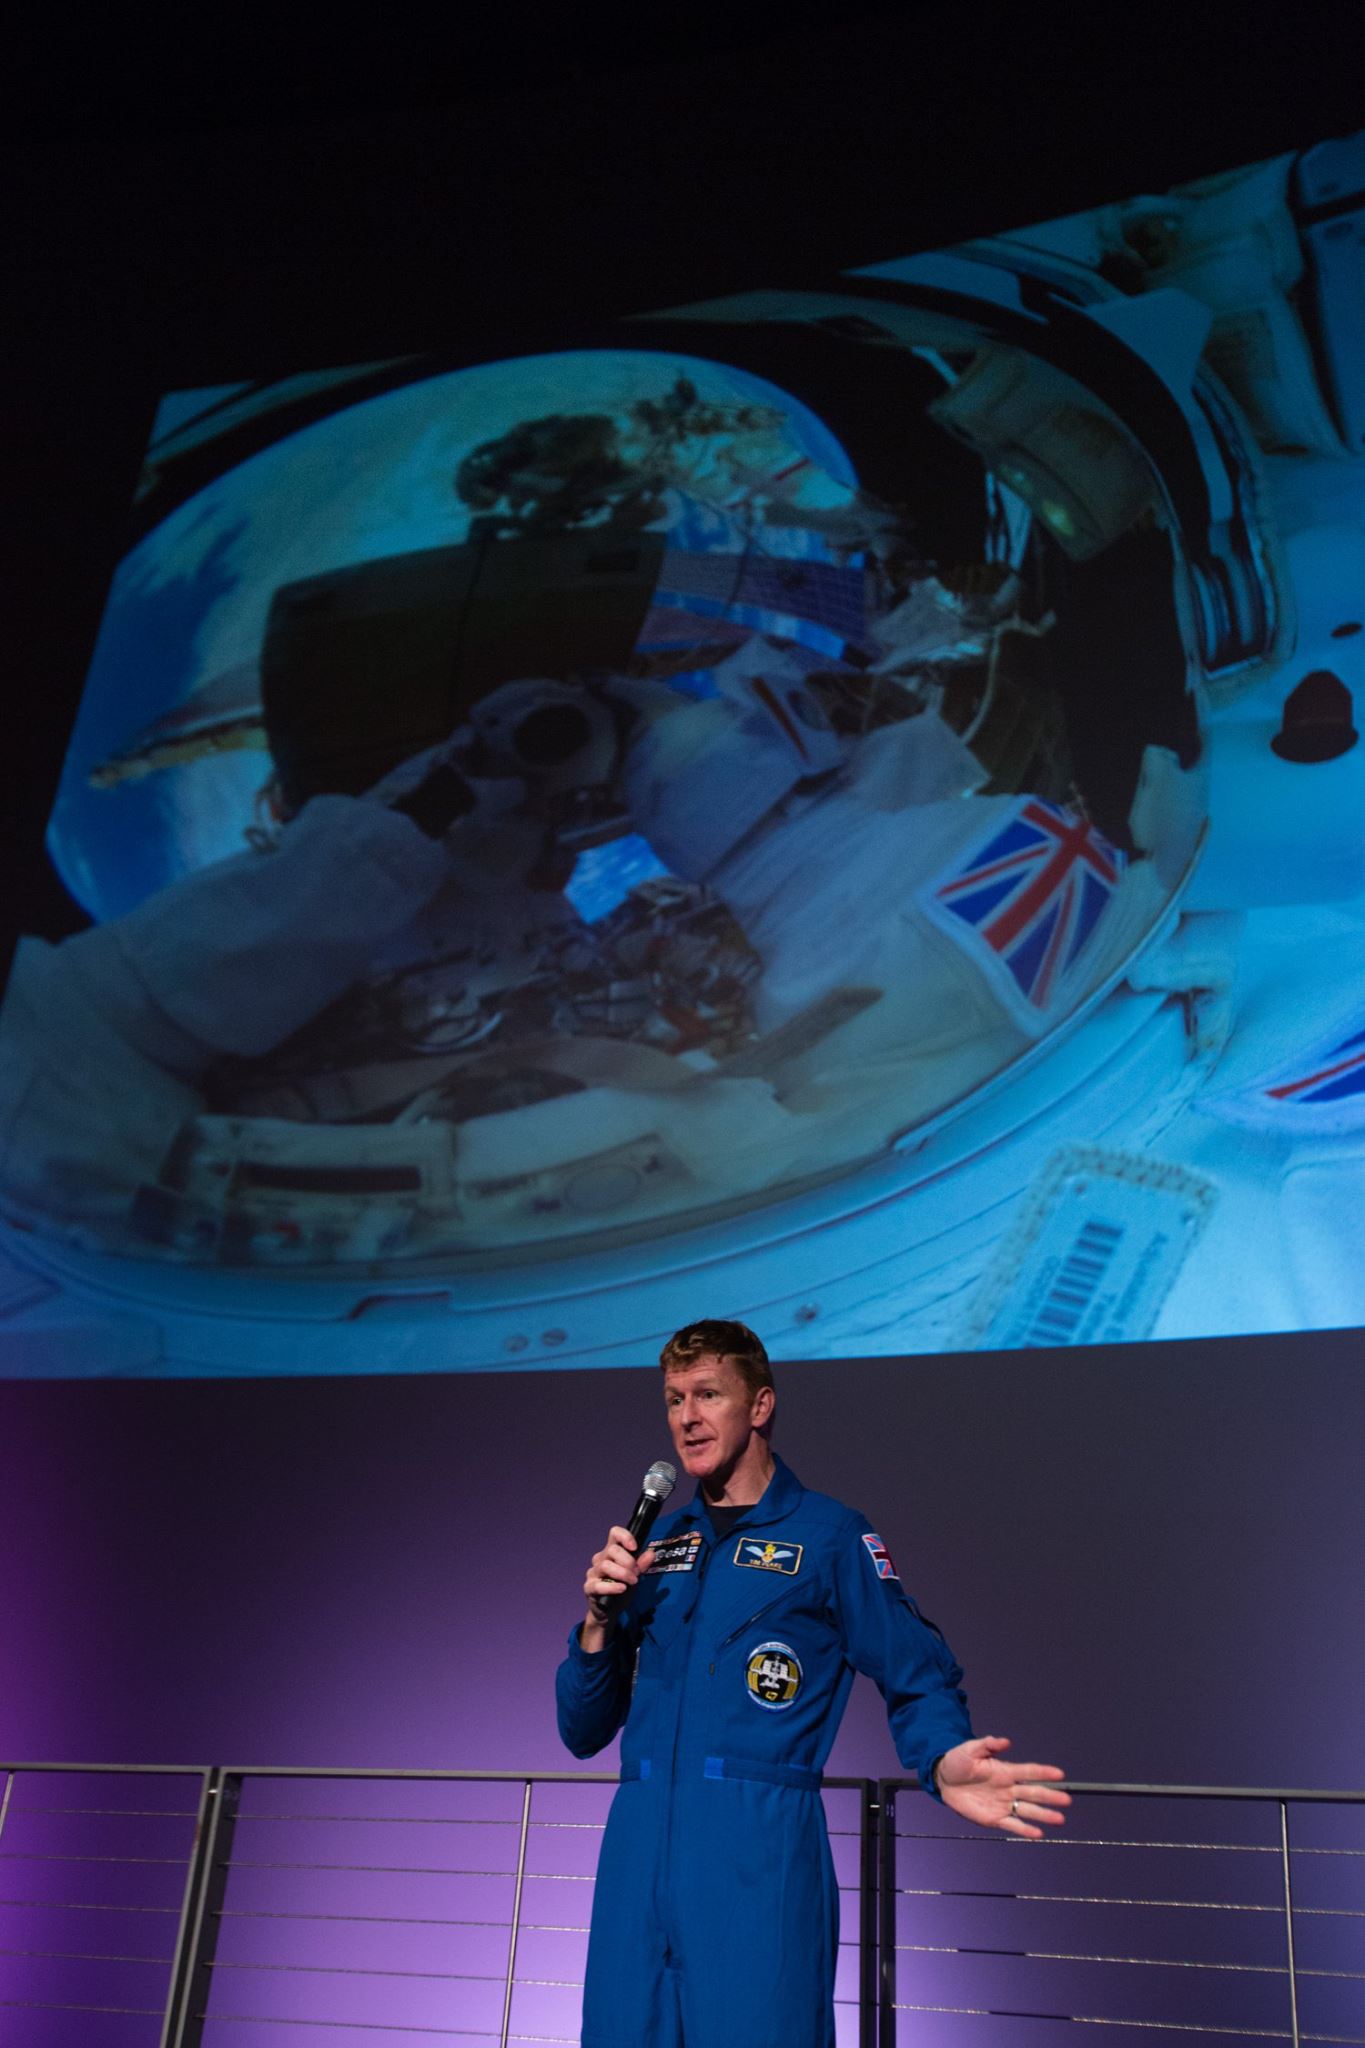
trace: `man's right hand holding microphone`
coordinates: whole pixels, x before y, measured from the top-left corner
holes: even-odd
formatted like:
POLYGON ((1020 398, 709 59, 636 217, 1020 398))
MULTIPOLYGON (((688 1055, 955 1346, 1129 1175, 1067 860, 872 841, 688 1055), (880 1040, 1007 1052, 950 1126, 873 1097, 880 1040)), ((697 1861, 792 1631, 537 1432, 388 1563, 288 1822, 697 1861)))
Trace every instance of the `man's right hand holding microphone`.
POLYGON ((654 1549, 639 1551, 638 1544, 646 1539, 677 1479, 676 1469, 666 1461, 658 1460, 649 1468, 628 1526, 613 1525, 603 1548, 594 1554, 583 1584, 589 1607, 579 1635, 580 1648, 590 1654, 602 1651, 608 1642, 621 1601, 653 1563, 654 1549))

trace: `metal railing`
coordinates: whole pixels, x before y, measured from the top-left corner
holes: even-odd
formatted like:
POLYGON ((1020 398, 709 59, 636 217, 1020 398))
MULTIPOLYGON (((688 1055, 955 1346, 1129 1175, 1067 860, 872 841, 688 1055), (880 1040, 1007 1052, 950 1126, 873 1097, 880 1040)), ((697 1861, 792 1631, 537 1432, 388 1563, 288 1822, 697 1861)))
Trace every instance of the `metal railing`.
POLYGON ((885 1780, 880 1787, 880 2044, 962 2048, 1048 2048, 1075 2041, 1077 2026, 1105 2027, 1119 2041, 1180 2044, 1276 2041, 1365 2045, 1365 1792, 1069 1782, 1076 1798, 1066 1829, 1036 1842, 961 1827, 950 1814, 917 1801, 916 1826, 898 1824, 897 1796, 912 1780, 885 1780))
POLYGON ((198 1873, 198 1852, 210 1811, 214 1773, 206 1767, 23 1765, 0 1764, 0 2039, 19 2048, 71 2048, 76 2041, 100 2048, 140 2048, 143 2041, 167 2048, 177 1969, 185 1954, 198 1873))
MULTIPOLYGON (((507 2048, 576 2043, 597 1845, 615 1778, 611 1774, 389 1771, 0 1764, 0 2038, 11 2048, 285 2048, 301 2042, 387 2048, 430 2042, 484 2042, 507 2048)), ((1080 2025, 1150 2048, 1275 2041, 1365 2048, 1365 1793, 1078 1783, 1067 1829, 1036 1844, 964 1826, 937 1804, 897 1802, 912 1780, 827 1779, 826 1804, 844 1913, 835 1996, 839 2048, 1072 2048, 1080 2025)))
MULTIPOLYGON (((576 2043, 596 1855, 615 1774, 216 1768, 193 1771, 0 1765, 0 1871, 27 1872, 25 1884, 0 1886, 0 2038, 11 2048, 255 2048, 307 2041, 384 2048, 427 2042, 495 2043, 504 2048, 576 2043), (76 1941, 64 1929, 93 1915, 154 1930, 144 1938, 76 1941), (155 1799, 127 1787, 165 1780, 175 1792, 155 1799)), ((840 2048, 874 2048, 876 2020, 875 1934, 876 1806, 872 1780, 827 1779, 824 1793, 845 1915, 835 1995, 840 2048)))

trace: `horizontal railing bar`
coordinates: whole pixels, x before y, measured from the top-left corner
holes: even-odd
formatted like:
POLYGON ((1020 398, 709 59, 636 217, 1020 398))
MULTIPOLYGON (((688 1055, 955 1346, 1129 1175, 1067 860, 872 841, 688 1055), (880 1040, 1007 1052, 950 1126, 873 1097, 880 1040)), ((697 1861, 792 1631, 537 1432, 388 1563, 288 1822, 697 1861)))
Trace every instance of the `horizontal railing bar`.
POLYGON ((197 1809, 111 1809, 61 1806, 45 1807, 23 1805, 10 1811, 26 1817, 37 1814, 46 1815, 75 1815, 85 1817, 151 1817, 194 1821, 197 1817, 197 1809))
MULTIPOLYGON (((1207 1970, 1286 1977, 1289 1973, 1286 1965, 1252 1964, 1166 1958, 1153 1958, 1098 1954, 1023 1950, 985 1945, 898 1943, 894 1944, 898 1953, 953 1954, 1029 1960, 1052 1960, 1079 1963, 1207 1970)), ((1300 1970, 1297 1974, 1302 1976, 1312 1973, 1300 1970)))
MULTIPOLYGON (((1274 1845, 1151 1839, 1094 1838, 1049 1836, 1038 1840, 1028 1840, 1026 1847, 1052 1850, 1101 1849, 1109 1850, 1152 1849, 1175 1851, 1234 1853, 1266 1855, 1282 1860, 1283 1849, 1274 1845)), ((995 1835, 977 1837, 953 1834, 895 1830, 897 1842, 964 1842, 974 1848, 1019 1847, 1019 1837, 995 1835)), ((1292 1857, 1332 1857, 1365 1860, 1365 1849, 1291 1845, 1292 1857)))
MULTIPOLYGON (((444 1782, 618 1784, 618 1772, 580 1772, 553 1770, 510 1771, 492 1770, 437 1770, 386 1768, 350 1768, 267 1766, 224 1766, 224 1776, 257 1779, 318 1779, 343 1781, 444 1782)), ((858 1777, 832 1776, 821 1779, 821 1790, 862 1790, 868 1781, 858 1777)), ((0 1769, 24 1767, 0 1765, 0 1769)))
POLYGON ((1070 1791, 1090 1796, 1198 1798, 1202 1799, 1302 1803, 1365 1804, 1365 1789, 1342 1789, 1184 1786, 1111 1783, 1064 1780, 1063 1785, 1070 1791))
MULTIPOLYGON (((540 1770, 517 1772, 489 1770, 437 1770, 304 1767, 259 1767, 235 1766, 224 1768, 224 1776, 248 1779, 310 1779, 352 1781, 457 1783, 461 1782, 527 1784, 619 1784, 619 1773, 540 1770)), ((822 1777, 821 1791, 862 1790, 867 1781, 854 1777, 822 1777)))
MULTIPOLYGON (((261 1909, 222 1909, 214 1916, 221 1920, 266 1918, 280 1920, 348 1924, 367 1924, 461 1928, 494 1928, 505 1931, 510 1929, 510 1920, 472 1920, 455 1917, 400 1915, 317 1913, 261 1909)), ((585 1929, 553 1929, 549 1931, 589 1931, 585 1929)))
POLYGON ((179 1915, 179 1906, 139 1905, 115 1904, 100 1902, 57 1901, 25 1899, 0 1899, 0 1908, 12 1908, 53 1910, 157 1913, 179 1915))
MULTIPOLYGON (((1047 1894, 967 1888, 915 1887, 897 1886, 895 1895, 920 1898, 972 1898, 1021 1901, 1035 1903, 1066 1903, 1153 1907, 1181 1909, 1283 1914, 1283 1908, 1278 1905, 1216 1901, 1129 1898, 1125 1896, 1047 1894)), ((1295 1916, 1365 1918, 1365 1909, 1345 1908, 1306 1907, 1295 1904, 1295 1916)))
MULTIPOLYGON (((1365 1789, 1341 1790, 1153 1784, 1065 1780, 1059 1781, 1059 1789, 1092 1796, 1189 1798, 1216 1800, 1365 1804, 1365 1789)), ((897 1778, 880 1781, 889 1790, 920 1789, 917 1778, 897 1778)))
MULTIPOLYGON (((436 2027, 382 2022, 305 2019, 265 2014, 244 2014, 216 2012, 212 2016, 213 2025, 219 2025, 225 2022, 261 2025, 304 2026, 334 2030, 344 2028, 369 2031, 410 2033, 449 2039, 498 2039, 497 2030, 436 2027)), ((195 2013, 195 2018, 205 2022, 211 2017, 206 2013, 195 2013)))
MULTIPOLYGON (((1269 1855, 1280 1858, 1283 1852, 1279 1845, 1127 1838, 1105 1838, 1077 1836, 1049 1836, 1041 1839, 1027 1841, 1028 1848, 1069 1849, 1099 1848, 1106 1849, 1132 1849, 1151 1848, 1173 1850, 1221 1851, 1269 1855)), ((1020 1838, 996 1833, 970 1836, 952 1833, 896 1829, 896 1840, 912 1841, 966 1842, 975 1847, 1020 1847, 1020 1838)), ((1293 1853, 1313 1853, 1297 1850, 1293 1853)))
POLYGON ((897 2001, 893 2009, 898 2011, 981 2017, 1019 2017, 1029 2019, 1049 2019, 1074 2024, 1122 2026, 1151 2030, 1164 2030, 1203 2035, 1232 2036, 1247 2038, 1287 2040, 1292 2038, 1286 2030, 1160 2020, 1124 2019, 1088 2015, 1032 2012, 1013 2008, 970 2008, 942 2005, 907 2004, 897 2001))
MULTIPOLYGON (((482 1826, 519 1829, 520 1821, 514 1818, 455 1815, 392 1815, 280 1813, 247 1811, 237 1814, 236 1824, 238 1829, 252 1823, 273 1822, 299 1822, 322 1821, 345 1824, 382 1824, 387 1825, 482 1826)), ((568 1825, 573 1826, 605 1825, 590 1823, 537 1823, 542 1826, 568 1825)))
MULTIPOLYGON (((1053 1849, 1151 1849, 1259 1854, 1282 1858, 1283 1850, 1279 1845, 1174 1840, 1161 1838, 1105 1838, 1074 1835, 1070 1836, 1050 1836, 1031 1842, 1027 1846, 1053 1849)), ((965 1842, 978 1847, 1016 1847, 1020 1838, 1000 1835, 968 1836, 956 1833, 895 1829, 895 1840, 922 1842, 965 1842)), ((1290 1853, 1296 1857, 1325 1856, 1365 1859, 1365 1849, 1293 1845, 1290 1853)))
MULTIPOLYGON (((520 1828, 520 1821, 514 1818, 455 1815, 384 1815, 248 1812, 237 1815, 237 1827, 260 1822, 302 1822, 323 1821, 342 1824, 365 1824, 407 1826, 418 1825, 520 1828)), ((533 1831, 579 1831, 602 1832, 606 1823, 597 1821, 532 1820, 528 1827, 533 1831)), ((856 1838, 860 1831, 849 1829, 828 1829, 829 1835, 856 1838)), ((53 1812, 78 1811, 74 1809, 49 1809, 53 1812)), ((24 1813, 30 1813, 41 1809, 24 1808, 24 1813)))
POLYGON ((1079 1895, 1009 1892, 969 1888, 897 1887, 896 1896, 1012 1900, 1034 1903, 1068 1903, 1145 1908, 1166 1907, 1177 1909, 1281 1914, 1283 1909, 1277 1905, 1250 1903, 1245 1904, 1223 1901, 1156 1899, 1109 1895, 1079 1895))
POLYGON ((535 1988, 564 1988, 576 1990, 583 1990, 585 1986, 582 1980, 546 1979, 518 1976, 513 1979, 514 1986, 525 1986, 535 1988))
POLYGON ((224 1768, 224 1776, 254 1779, 313 1779, 343 1781, 430 1782, 537 1783, 615 1784, 620 1780, 618 1774, 605 1772, 466 1770, 432 1770, 389 1768, 348 1768, 265 1766, 233 1766, 224 1768))
POLYGON ((0 1772, 43 1774, 144 1775, 155 1776, 207 1776, 213 1767, 197 1764, 163 1764, 141 1765, 105 1763, 35 1762, 7 1762, 0 1759, 0 1772))
MULTIPOLYGON (((1293 2037, 1287 2031, 1246 2026, 1227 2026, 1163 2020, 1124 2019, 1072 2014, 1038 2013, 1012 2009, 965 2007, 903 2003, 897 2000, 892 2009, 897 2012, 928 2013, 989 2018, 1010 2017, 1057 2020, 1073 2024, 1084 2024, 1244 2038, 1289 2040, 1293 2037)), ((1332 2044, 1332 2048, 1365 2048, 1365 2038, 1301 2032, 1299 2039, 1305 2043, 1332 2044)))
POLYGON ((0 1862, 5 1860, 47 1863, 114 1863, 124 1865, 139 1865, 172 1868, 184 1868, 188 1861, 187 1856, 171 1857, 124 1856, 93 1853, 13 1850, 0 1852, 0 1862))
MULTIPOLYGON (((252 1823, 275 1822, 295 1823, 321 1821, 339 1824, 410 1826, 419 1825, 518 1828, 521 1822, 514 1818, 465 1816, 330 1814, 246 1812, 237 1814, 236 1824, 239 1830, 252 1823)), ((532 1820, 528 1823, 530 1831, 555 1831, 604 1832, 605 1821, 532 1820)), ((23 1808, 23 1814, 38 1812, 131 1813, 138 1810, 52 1808, 48 1809, 23 1808)), ((860 1839, 860 1830, 828 1828, 829 1838, 860 1839)), ((194 1819, 195 1815, 187 1810, 180 1817, 194 1819)), ((958 1839, 947 1835, 942 1839, 958 1839)))
POLYGON ((205 1965, 214 1972, 245 1971, 290 1975, 391 1977, 400 1979, 505 1983, 505 1973, 434 1971, 338 1965, 312 1965, 297 1963, 219 1961, 215 1959, 205 1965))
POLYGON ((475 1877, 480 1878, 515 1878, 515 1870, 491 1870, 458 1866, 399 1866, 284 1861, 247 1858, 234 1855, 229 1863, 225 1861, 218 1867, 235 1870, 249 1869, 273 1871, 325 1872, 475 1877))
POLYGON ((0 1999, 0 2008, 112 2014, 161 2018, 161 2009, 127 2008, 119 2006, 81 2004, 62 2002, 10 1999, 0 1999))
POLYGON ((76 1960, 85 1962, 140 1963, 168 1966, 174 1961, 174 1957, 156 1956, 132 1956, 103 1953, 34 1950, 23 1948, 0 1948, 0 1956, 50 1960, 76 1960))

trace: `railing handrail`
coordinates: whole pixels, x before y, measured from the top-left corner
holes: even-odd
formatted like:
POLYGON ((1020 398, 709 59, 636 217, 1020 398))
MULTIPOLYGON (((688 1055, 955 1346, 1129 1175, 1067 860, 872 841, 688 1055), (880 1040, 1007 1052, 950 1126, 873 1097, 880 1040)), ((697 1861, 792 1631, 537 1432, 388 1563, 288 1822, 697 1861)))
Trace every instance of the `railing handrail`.
MULTIPOLYGON (((620 1773, 543 1770, 461 1770, 374 1766, 341 1767, 269 1765, 212 1766, 200 1763, 127 1764, 62 1761, 0 1761, 0 1772, 18 1773, 203 1776, 216 1769, 229 1776, 470 1782, 616 1783, 620 1773)), ((1299 1803, 1365 1803, 1365 1788, 1345 1789, 1253 1787, 1069 1780, 1059 1781, 1062 1789, 1085 1795, 1247 1800, 1299 1803)), ((872 1779, 861 1775, 827 1775, 821 1783, 830 1789, 856 1789, 871 1781, 888 1790, 919 1789, 919 1779, 913 1775, 872 1779)))
MULTIPOLYGON (((449 1782, 473 1782, 618 1784, 620 1773, 543 1770, 455 1770, 384 1767, 213 1766, 168 1764, 138 1765, 7 1762, 0 1759, 0 1772, 20 1772, 186 1775, 204 1776, 214 1772, 225 1778, 277 1778, 449 1782)), ((833 1775, 822 1777, 822 1787, 832 1789, 860 1789, 877 1783, 872 1777, 833 1775)))
POLYGON ((215 1767, 204 1764, 136 1764, 51 1762, 13 1762, 0 1760, 0 1772, 9 1772, 131 1775, 136 1774, 159 1775, 192 1775, 201 1777, 209 1775, 215 1767))
MULTIPOLYGON (((1074 1794, 1090 1795, 1262 1801, 1274 1803, 1365 1803, 1365 1789, 1341 1790, 1152 1784, 1087 1781, 1064 1778, 1057 1786, 1074 1794)), ((879 1787, 885 1790, 920 1789, 918 1777, 908 1776, 879 1779, 879 1787)))

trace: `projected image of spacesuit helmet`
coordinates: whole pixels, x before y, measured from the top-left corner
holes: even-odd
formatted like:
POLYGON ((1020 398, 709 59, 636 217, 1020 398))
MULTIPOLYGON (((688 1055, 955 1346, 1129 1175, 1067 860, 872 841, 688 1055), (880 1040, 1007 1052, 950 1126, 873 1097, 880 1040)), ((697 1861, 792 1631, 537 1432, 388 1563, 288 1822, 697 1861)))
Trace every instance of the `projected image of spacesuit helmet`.
MULTIPOLYGON (((29 951, 8 1009, 28 1128, 9 1147, 13 1180, 50 1165, 23 1248, 69 1229, 77 1161, 97 1199, 85 1242, 178 1267, 164 1289, 190 1358, 238 1363, 242 1304, 268 1332, 270 1266, 315 1304, 311 1364, 373 1369, 372 1316, 424 1318, 403 1355, 426 1363, 635 1362, 716 1286, 792 1356, 1049 1344, 1160 1335, 1365 1320, 1351 1226, 1365 1153, 1357 1005, 1365 979, 1360 488, 1359 262, 1343 195, 1365 192, 1365 146, 1356 140, 1179 195, 794 289, 754 292, 615 327, 592 346, 432 375, 427 360, 321 381, 301 431, 293 379, 170 428, 151 453, 141 539, 90 687, 120 703, 131 628, 167 666, 153 720, 71 755, 50 839, 63 876, 99 918, 121 918, 133 890, 195 881, 145 914, 141 989, 163 968, 168 1016, 214 989, 218 1056, 195 1089, 156 1063, 164 1022, 92 1014, 81 953, 29 951), (443 757, 467 780, 474 807, 438 838, 387 816, 443 757), (209 541, 239 575, 178 647, 156 608, 197 574, 209 541), (269 861, 236 863, 265 755, 283 823, 269 861), (103 1094, 133 1130, 130 1142, 79 1106, 94 1055, 125 1063, 103 1094), (310 503, 317 479, 353 478, 408 523, 381 526, 369 502, 310 503), (206 435, 232 460, 202 503, 206 435), (139 816, 156 855, 125 874, 139 816), (249 924, 235 895, 245 874, 261 915, 249 924), (187 973, 187 933, 213 950, 187 973)), ((309 1334, 293 1303, 272 1355, 295 1370, 309 1334)), ((105 943, 130 969, 125 923, 105 943)))

